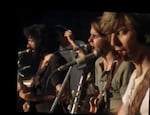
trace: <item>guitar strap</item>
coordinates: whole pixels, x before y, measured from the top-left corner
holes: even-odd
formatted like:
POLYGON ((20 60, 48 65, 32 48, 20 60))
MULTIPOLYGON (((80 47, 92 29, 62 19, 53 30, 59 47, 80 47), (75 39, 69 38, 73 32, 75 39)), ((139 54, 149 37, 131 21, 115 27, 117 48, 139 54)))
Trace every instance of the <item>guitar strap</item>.
POLYGON ((136 90, 136 94, 133 101, 131 105, 129 105, 128 111, 128 115, 136 115, 134 114, 139 115, 140 113, 140 107, 145 96, 148 88, 150 87, 150 68, 149 68, 146 73, 143 80, 141 82, 138 86, 136 90))
MULTIPOLYGON (((100 95, 99 99, 96 98, 95 100, 95 97, 90 98, 90 112, 93 113, 97 113, 98 110, 100 113, 101 109, 103 111, 108 111, 109 107, 109 95, 108 93, 110 92, 108 92, 110 88, 112 79, 115 71, 116 69, 116 65, 118 61, 116 60, 115 59, 112 63, 110 71, 103 71, 103 74, 102 72, 102 77, 106 78, 103 82, 103 84, 104 82, 103 87, 100 92, 101 92, 100 95), (101 108, 100 106, 101 104, 101 108)), ((103 64, 101 62, 100 65, 102 69, 103 70, 104 68, 103 64)))
POLYGON ((109 90, 111 86, 111 82, 113 78, 116 67, 116 65, 118 61, 116 60, 114 60, 112 64, 110 72, 107 77, 106 84, 104 90, 105 94, 104 92, 104 95, 105 109, 106 111, 109 110, 109 104, 110 106, 109 102, 110 104, 109 96, 110 98, 109 90))
POLYGON ((112 78, 113 78, 116 66, 117 62, 117 60, 116 60, 114 61, 113 61, 110 73, 108 76, 106 84, 106 89, 109 90, 111 85, 112 78))

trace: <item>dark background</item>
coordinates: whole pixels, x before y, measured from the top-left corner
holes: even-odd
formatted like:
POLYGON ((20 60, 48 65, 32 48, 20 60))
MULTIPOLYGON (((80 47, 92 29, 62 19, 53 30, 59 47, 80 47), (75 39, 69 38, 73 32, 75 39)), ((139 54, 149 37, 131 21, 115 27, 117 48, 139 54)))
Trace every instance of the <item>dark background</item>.
MULTIPOLYGON (((14 91, 17 91, 16 90, 16 70, 17 66, 16 64, 17 60, 17 54, 13 53, 15 58, 16 59, 12 58, 12 54, 8 53, 12 50, 11 46, 14 46, 14 39, 18 41, 16 43, 15 46, 15 52, 17 46, 17 50, 25 49, 26 47, 26 40, 23 34, 23 28, 30 25, 38 23, 44 23, 50 25, 48 26, 53 26, 57 24, 62 24, 64 25, 73 31, 76 40, 77 39, 87 41, 89 34, 90 24, 91 20, 100 15, 104 11, 111 11, 111 10, 115 11, 140 12, 146 12, 150 13, 149 8, 149 6, 144 5, 140 3, 140 6, 136 6, 139 4, 137 0, 132 6, 131 2, 122 3, 124 2, 122 0, 120 4, 118 0, 116 4, 111 2, 113 1, 107 1, 105 5, 99 1, 97 3, 91 2, 88 7, 86 5, 88 1, 83 1, 83 4, 80 3, 76 4, 72 3, 74 1, 70 1, 71 5, 68 5, 68 2, 65 2, 66 6, 61 5, 64 4, 64 3, 60 3, 60 1, 55 1, 59 3, 59 7, 58 4, 54 6, 52 3, 47 3, 47 5, 46 5, 40 2, 37 6, 37 0, 35 4, 30 4, 33 2, 21 1, 17 1, 17 2, 15 6, 15 18, 13 21, 14 13, 14 12, 10 15, 11 14, 11 10, 14 11, 14 6, 13 4, 10 4, 11 8, 10 7, 7 14, 5 9, 3 9, 5 16, 0 18, 4 18, 7 22, 3 24, 5 25, 7 23, 16 24, 12 26, 6 26, 6 30, 15 30, 16 38, 11 34, 7 32, 4 36, 10 35, 6 41, 5 43, 8 43, 9 45, 8 51, 3 50, 7 53, 8 57, 7 61, 12 60, 8 65, 15 65, 16 67, 12 66, 11 68, 5 65, 7 68, 7 70, 11 70, 14 72, 8 72, 6 73, 11 74, 5 77, 7 82, 6 83, 8 84, 15 83, 14 91), (5 17, 8 15, 9 19, 5 17), (13 77, 12 73, 14 73, 14 77, 13 77), (12 80, 7 80, 10 79, 12 78, 12 80), (9 42, 7 41, 12 40, 9 42), (19 2, 20 4, 17 3, 19 2)), ((14 101, 15 104, 16 102, 16 92, 15 92, 15 99, 13 99, 9 97, 8 96, 7 100, 10 99, 10 101, 14 101)), ((14 104, 10 107, 10 105, 5 104, 3 105, 7 105, 7 108, 12 109, 10 108, 15 107, 14 104)), ((144 3, 148 5, 148 3, 142 2, 143 3, 144 3)), ((10 89, 6 90, 9 91, 10 89)))
POLYGON ((18 43, 17 48, 18 50, 23 49, 26 47, 26 40, 23 34, 23 28, 30 25, 39 23, 43 23, 48 25, 49 26, 54 26, 58 24, 61 24, 66 26, 67 28, 72 30, 74 34, 75 39, 82 40, 87 42, 87 40, 89 36, 90 23, 92 19, 93 19, 96 17, 101 15, 103 11, 110 11, 127 12, 132 13, 130 12, 148 13, 150 14, 149 10, 148 12, 146 5, 143 9, 139 7, 134 5, 135 6, 133 9, 133 5, 127 2, 120 4, 114 2, 108 1, 110 2, 102 3, 98 2, 98 3, 91 2, 89 6, 88 7, 84 4, 81 4, 79 1, 78 5, 76 2, 75 4, 71 1, 70 0, 71 3, 69 6, 68 2, 67 2, 60 3, 62 2, 58 1, 59 4, 51 4, 47 3, 47 5, 44 4, 40 2, 38 5, 34 4, 33 5, 28 2, 26 4, 22 3, 22 5, 18 5, 16 9, 17 19, 17 38, 18 43), (66 5, 67 6, 61 5, 65 3, 66 5), (80 8, 81 6, 82 8, 82 9, 80 8), (47 6, 48 4, 48 8, 47 6))
POLYGON ((26 41, 25 37, 23 33, 23 28, 30 25, 34 24, 43 23, 48 25, 49 26, 54 26, 58 24, 61 24, 66 26, 67 28, 72 30, 74 35, 74 38, 79 40, 83 40, 83 41, 87 42, 89 36, 90 24, 91 20, 95 18, 96 17, 101 15, 101 11, 80 10, 58 10, 36 9, 25 9, 21 8, 23 9, 18 9, 17 13, 17 17, 18 38, 18 50, 21 50, 26 48, 26 41))

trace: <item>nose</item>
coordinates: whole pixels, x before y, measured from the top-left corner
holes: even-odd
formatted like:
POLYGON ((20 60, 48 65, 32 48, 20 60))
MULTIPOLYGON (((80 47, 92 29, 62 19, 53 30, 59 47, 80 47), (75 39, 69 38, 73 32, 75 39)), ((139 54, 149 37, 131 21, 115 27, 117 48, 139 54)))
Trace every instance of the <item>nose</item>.
POLYGON ((28 44, 25 46, 28 48, 30 48, 30 45, 28 44))
POLYGON ((90 36, 88 40, 89 43, 92 42, 92 36, 90 36))
POLYGON ((26 46, 27 48, 31 48, 31 45, 29 41, 28 41, 26 46))
POLYGON ((110 43, 113 47, 115 45, 114 41, 115 37, 115 34, 113 32, 110 37, 110 43))
POLYGON ((121 46, 122 44, 119 39, 115 33, 112 33, 111 36, 110 43, 111 45, 116 47, 117 46, 121 46))

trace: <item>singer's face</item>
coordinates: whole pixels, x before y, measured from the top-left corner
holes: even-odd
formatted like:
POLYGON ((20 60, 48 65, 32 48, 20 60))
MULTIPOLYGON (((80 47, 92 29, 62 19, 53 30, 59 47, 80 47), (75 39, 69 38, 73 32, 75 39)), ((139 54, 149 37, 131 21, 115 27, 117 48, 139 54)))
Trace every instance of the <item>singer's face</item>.
POLYGON ((114 46, 115 50, 120 54, 121 54, 124 59, 124 60, 128 61, 126 60, 133 60, 137 57, 136 56, 138 49, 137 50, 138 46, 138 43, 136 39, 136 37, 137 35, 135 30, 134 29, 125 27, 123 24, 121 24, 117 26, 116 31, 116 32, 111 34, 111 45, 114 46))
POLYGON ((99 35, 99 33, 95 30, 93 26, 91 26, 90 32, 90 36, 88 40, 89 43, 92 49, 103 48, 105 44, 105 39, 99 35))
POLYGON ((36 45, 35 46, 35 41, 30 37, 29 36, 27 43, 27 48, 32 50, 34 52, 36 45))

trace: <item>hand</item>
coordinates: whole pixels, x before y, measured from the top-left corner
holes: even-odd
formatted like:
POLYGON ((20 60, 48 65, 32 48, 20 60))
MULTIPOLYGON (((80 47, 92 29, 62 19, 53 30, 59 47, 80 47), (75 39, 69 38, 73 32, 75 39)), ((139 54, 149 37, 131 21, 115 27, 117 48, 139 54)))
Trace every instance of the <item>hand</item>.
POLYGON ((29 103, 27 102, 26 101, 23 105, 23 110, 24 112, 28 112, 30 107, 29 103))
POLYGON ((23 80, 23 83, 25 86, 30 88, 33 82, 33 78, 34 79, 32 76, 31 79, 25 80, 23 80))
POLYGON ((49 95, 47 96, 48 102, 54 100, 55 96, 51 95, 49 95))
POLYGON ((21 87, 19 82, 17 82, 17 91, 21 90, 21 87))
POLYGON ((31 92, 24 93, 23 90, 20 90, 19 95, 19 97, 27 101, 30 101, 33 96, 32 96, 31 92))
POLYGON ((65 30, 64 37, 66 37, 69 42, 73 40, 72 33, 72 31, 71 30, 67 30, 66 32, 65 30))

